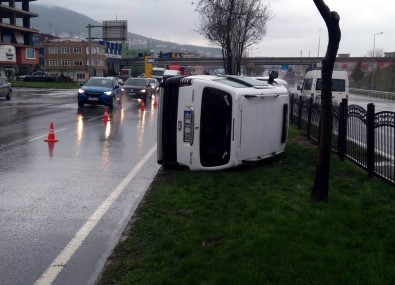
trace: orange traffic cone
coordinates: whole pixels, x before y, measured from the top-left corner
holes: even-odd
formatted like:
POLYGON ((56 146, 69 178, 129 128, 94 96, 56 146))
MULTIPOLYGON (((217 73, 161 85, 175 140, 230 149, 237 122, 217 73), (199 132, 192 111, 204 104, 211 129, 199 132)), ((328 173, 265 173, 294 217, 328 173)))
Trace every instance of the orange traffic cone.
POLYGON ((43 140, 46 142, 58 142, 58 141, 55 137, 54 131, 54 127, 53 122, 51 122, 49 132, 47 139, 43 140))
POLYGON ((108 113, 108 109, 106 108, 105 107, 104 115, 102 119, 102 121, 106 122, 111 120, 108 113))
POLYGON ((157 100, 157 96, 155 96, 154 101, 154 107, 157 107, 158 103, 157 100))
POLYGON ((145 111, 145 107, 144 100, 141 100, 140 111, 145 111))

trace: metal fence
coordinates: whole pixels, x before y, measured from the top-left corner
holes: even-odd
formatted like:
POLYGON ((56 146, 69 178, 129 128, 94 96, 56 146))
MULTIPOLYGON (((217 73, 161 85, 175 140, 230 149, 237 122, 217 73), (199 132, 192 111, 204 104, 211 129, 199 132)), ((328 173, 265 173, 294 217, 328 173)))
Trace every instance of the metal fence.
MULTIPOLYGON (((365 170, 370 177, 375 175, 395 184, 395 112, 386 111, 375 113, 375 107, 373 103, 368 104, 367 110, 360 106, 356 105, 349 105, 347 100, 343 99, 339 106, 333 106, 333 122, 332 151, 338 155, 342 159, 346 158, 365 170)), ((320 122, 321 106, 311 99, 300 96, 297 98, 292 95, 291 100, 290 120, 291 124, 297 127, 307 138, 315 143, 319 144, 320 140, 320 122)))
POLYGON ((388 92, 372 90, 364 89, 349 88, 349 93, 352 94, 369 97, 374 98, 389 100, 395 100, 395 93, 393 92, 388 92))

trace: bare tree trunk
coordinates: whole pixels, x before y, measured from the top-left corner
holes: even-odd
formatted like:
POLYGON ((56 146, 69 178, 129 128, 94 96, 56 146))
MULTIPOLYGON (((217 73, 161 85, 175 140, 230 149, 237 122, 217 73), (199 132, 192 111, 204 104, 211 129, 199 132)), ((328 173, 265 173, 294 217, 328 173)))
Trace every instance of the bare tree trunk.
POLYGON ((341 33, 339 25, 340 17, 337 12, 331 12, 330 10, 323 0, 313 0, 316 6, 324 20, 328 29, 329 40, 326 54, 322 62, 322 78, 321 109, 321 127, 319 153, 317 158, 317 162, 313 188, 311 194, 312 201, 328 201, 328 195, 331 151, 332 141, 332 128, 333 124, 332 109, 332 75, 341 37, 341 33))

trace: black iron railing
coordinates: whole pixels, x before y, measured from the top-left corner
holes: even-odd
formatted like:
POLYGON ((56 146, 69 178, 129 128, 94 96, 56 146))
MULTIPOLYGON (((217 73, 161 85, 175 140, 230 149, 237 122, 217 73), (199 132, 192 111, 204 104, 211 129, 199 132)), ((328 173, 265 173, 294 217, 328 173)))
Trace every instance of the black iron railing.
MULTIPOLYGON (((373 103, 368 104, 366 111, 362 106, 352 105, 348 106, 348 101, 344 98, 339 106, 333 106, 333 122, 332 151, 342 159, 346 158, 365 170, 370 177, 376 175, 395 185, 395 112, 386 111, 375 113, 375 107, 373 103)), ((308 139, 317 144, 320 142, 320 122, 321 106, 309 98, 291 96, 290 123, 298 128, 308 139)))

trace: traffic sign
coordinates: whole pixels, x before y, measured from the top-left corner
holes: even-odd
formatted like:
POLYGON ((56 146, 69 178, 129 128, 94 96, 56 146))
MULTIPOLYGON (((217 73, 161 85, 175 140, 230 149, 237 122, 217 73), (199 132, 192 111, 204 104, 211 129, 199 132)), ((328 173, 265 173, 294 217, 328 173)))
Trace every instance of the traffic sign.
POLYGON ((147 58, 147 63, 155 64, 157 62, 157 58, 147 58))

